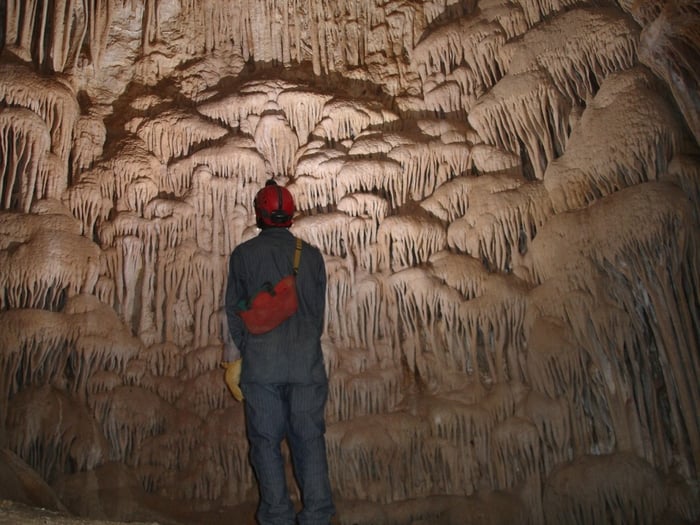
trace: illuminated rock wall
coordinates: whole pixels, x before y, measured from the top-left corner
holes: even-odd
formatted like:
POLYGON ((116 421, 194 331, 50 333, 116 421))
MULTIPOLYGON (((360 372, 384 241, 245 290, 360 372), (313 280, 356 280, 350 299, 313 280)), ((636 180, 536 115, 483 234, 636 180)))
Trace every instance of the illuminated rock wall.
POLYGON ((228 255, 237 244, 256 233, 251 200, 266 179, 274 176, 294 193, 299 212, 292 231, 322 249, 329 275, 324 350, 332 388, 327 411, 331 479, 339 501, 359 501, 339 515, 342 523, 462 523, 463 512, 485 508, 510 524, 513 511, 529 523, 653 523, 662 517, 697 521, 700 459, 700 336, 698 82, 700 12, 693 2, 611 2, 606 7, 573 0, 362 1, 66 0, 47 10, 45 2, 8 0, 0 76, 0 438, 48 482, 74 512, 128 519, 136 503, 114 508, 95 479, 133 480, 144 494, 187 502, 203 511, 255 500, 255 481, 249 468, 242 410, 224 387, 219 361, 227 338, 223 301, 228 255))

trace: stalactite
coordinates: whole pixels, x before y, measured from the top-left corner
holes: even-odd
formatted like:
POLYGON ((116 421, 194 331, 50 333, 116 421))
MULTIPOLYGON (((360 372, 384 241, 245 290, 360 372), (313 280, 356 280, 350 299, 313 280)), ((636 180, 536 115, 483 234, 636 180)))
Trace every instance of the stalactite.
POLYGON ((120 386, 111 392, 104 408, 104 413, 98 415, 104 430, 105 435, 111 446, 113 458, 129 464, 133 464, 138 454, 141 444, 148 438, 162 433, 167 420, 172 419, 172 407, 156 394, 137 386, 120 386), (137 405, 138 411, 134 410, 137 405))
MULTIPOLYGON (((460 120, 449 120, 437 118, 421 118, 416 120, 416 124, 422 133, 438 139, 445 144, 462 143, 474 144, 481 141, 479 135, 469 126, 467 122, 460 120)), ((389 134, 389 138, 395 135, 389 134)))
POLYGON ((487 144, 476 144, 471 147, 470 156, 473 168, 480 173, 487 173, 503 171, 507 171, 520 166, 520 159, 514 153, 505 151, 487 144))
MULTIPOLYGON (((479 193, 475 192, 469 198, 470 204, 464 216, 451 223, 447 232, 448 245, 472 256, 487 261, 490 268, 497 268, 503 271, 510 271, 520 263, 521 258, 538 229, 553 213, 551 203, 543 185, 538 183, 520 185, 512 189, 507 187, 500 191, 479 193)), ((483 175, 480 180, 487 178, 483 175)))
POLYGON ((367 105, 360 105, 349 100, 334 99, 325 103, 319 124, 314 128, 313 133, 328 140, 340 141, 346 138, 353 138, 372 125, 380 125, 386 121, 387 115, 378 108, 367 105))
POLYGON ((346 161, 345 155, 337 150, 329 150, 325 149, 312 152, 301 157, 297 163, 295 180, 287 187, 294 197, 297 208, 301 210, 310 210, 334 204, 337 196, 336 187, 336 179, 346 161))
POLYGON ((64 162, 68 162, 75 125, 79 117, 80 109, 72 90, 67 82, 55 78, 39 76, 26 66, 3 64, 0 67, 0 100, 10 105, 25 107, 37 113, 45 122, 51 133, 51 150, 59 156, 64 162))
POLYGON ((82 234, 92 237, 99 222, 105 220, 113 206, 112 199, 114 182, 111 178, 112 173, 108 166, 100 164, 88 172, 83 173, 79 181, 70 186, 64 194, 63 199, 71 212, 82 224, 82 234))
POLYGON ((388 214, 389 206, 386 200, 379 196, 369 193, 354 193, 345 196, 337 203, 337 209, 353 217, 367 217, 373 219, 377 225, 381 223, 388 214))
POLYGON ((431 440, 426 442, 423 448, 430 450, 430 455, 443 462, 442 468, 433 469, 434 472, 446 473, 438 483, 446 491, 458 491, 469 494, 477 491, 488 470, 486 459, 493 429, 496 423, 488 413, 469 401, 456 399, 432 398, 425 410, 431 422, 431 440))
POLYGON ((186 381, 187 396, 180 397, 175 405, 178 410, 188 410, 203 418, 213 410, 223 408, 230 397, 230 393, 221 381, 221 368, 217 366, 212 369, 202 373, 198 376, 186 381))
POLYGON ((168 163, 172 158, 186 156, 196 145, 221 138, 228 132, 225 128, 182 110, 167 110, 155 117, 134 124, 132 131, 143 140, 149 150, 163 163, 168 163))
POLYGON ((696 88, 700 80, 698 76, 700 47, 696 21, 700 13, 700 9, 696 3, 691 1, 680 2, 650 6, 645 3, 638 3, 634 7, 640 11, 647 9, 651 12, 647 15, 636 16, 638 21, 645 26, 642 32, 639 53, 640 62, 646 65, 667 83, 696 141, 700 141, 700 120, 697 109, 700 102, 696 88), (658 12, 658 17, 654 16, 658 12))
POLYGON ((541 445, 537 429, 531 421, 516 417, 511 417, 496 425, 492 432, 492 437, 490 445, 491 459, 490 463, 491 475, 497 487, 504 489, 515 487, 524 481, 534 477, 537 481, 537 487, 541 478, 539 462, 541 455, 541 445))
MULTIPOLYGON (((554 399, 535 390, 531 390, 522 404, 516 410, 516 414, 532 422, 537 430, 540 442, 540 452, 537 457, 539 473, 544 480, 557 465, 572 461, 573 453, 571 430, 571 410, 567 399, 561 398, 554 399)), ((534 469, 534 464, 529 466, 534 469)))
POLYGON ((655 88, 656 84, 649 74, 640 69, 633 69, 608 76, 594 99, 584 111, 579 124, 573 131, 569 140, 570 148, 547 168, 544 184, 551 197, 555 210, 559 212, 584 206, 602 196, 608 195, 620 189, 649 180, 655 180, 666 168, 674 152, 679 150, 683 135, 682 127, 668 103, 655 88))
POLYGON ((157 197, 159 191, 158 187, 153 180, 143 177, 139 177, 129 182, 125 189, 122 202, 128 210, 133 210, 139 216, 143 216, 146 206, 157 197))
POLYGON ((512 39, 525 33, 528 28, 528 23, 524 11, 520 5, 509 0, 480 0, 479 4, 479 8, 484 19, 493 22, 497 22, 504 30, 508 40, 512 39))
POLYGON ((420 453, 421 448, 420 444, 425 438, 428 430, 426 424, 417 417, 402 413, 395 413, 390 415, 358 417, 350 424, 342 423, 331 426, 327 435, 331 475, 331 483, 349 497, 385 503, 394 500, 405 499, 405 494, 420 492, 420 484, 425 473, 426 467, 420 453), (387 487, 389 490, 378 490, 379 486, 387 487), (388 479, 380 474, 389 473, 388 479))
POLYGON ((361 133, 354 141, 348 153, 351 156, 369 156, 385 154, 391 150, 392 146, 387 141, 383 139, 383 135, 381 132, 367 131, 361 133))
POLYGON ((66 190, 68 182, 68 173, 66 164, 54 153, 49 152, 41 159, 35 187, 35 195, 37 201, 48 199, 60 199, 66 190))
POLYGON ((515 0, 522 7, 529 25, 532 26, 546 18, 555 14, 569 7, 582 3, 581 0, 515 0))
POLYGON ((379 243, 388 250, 387 259, 390 269, 394 272, 426 262, 432 254, 445 248, 447 244, 447 233, 439 222, 420 217, 403 216, 401 217, 393 216, 385 219, 379 227, 378 236, 379 243))
POLYGON ((110 163, 110 168, 113 172, 111 181, 104 181, 108 184, 113 185, 113 193, 107 195, 121 205, 120 210, 128 209, 122 200, 130 183, 137 179, 142 178, 151 180, 158 188, 162 187, 165 176, 165 166, 149 151, 144 143, 138 138, 128 138, 119 144, 119 151, 110 163))
MULTIPOLYGON (((564 320, 557 319, 539 311, 536 320, 527 319, 526 324, 529 354, 527 376, 534 390, 544 393, 552 399, 556 399, 565 395, 571 405, 581 403, 586 376, 583 349, 573 342, 574 335, 564 320)), ((551 292, 547 288, 540 290, 543 296, 541 300, 533 299, 531 303, 531 311, 536 309, 535 305, 541 304, 544 300, 544 296, 551 292)), ((538 294, 536 289, 532 294, 538 294)))
POLYGON ((487 279, 493 279, 479 260, 474 258, 447 251, 442 251, 436 253, 430 257, 429 261, 431 273, 437 277, 443 282, 449 286, 456 289, 467 300, 483 295, 485 291, 485 284, 487 279))
POLYGON ((291 173, 295 154, 299 146, 297 136, 283 115, 267 111, 260 119, 256 127, 254 136, 257 148, 270 165, 273 174, 286 176, 291 173))
POLYGON ((392 206, 399 207, 410 199, 419 201, 427 197, 438 185, 467 170, 470 160, 468 143, 454 143, 446 144, 434 141, 421 141, 396 145, 388 155, 389 159, 398 163, 402 170, 398 173, 390 172, 382 183, 382 187, 386 188, 391 196, 392 206))
POLYGON ((60 354, 70 337, 70 330, 65 318, 59 313, 36 309, 13 309, 0 312, 1 344, 0 364, 3 372, 0 378, 0 393, 2 393, 2 424, 6 425, 7 409, 7 402, 11 399, 27 384, 40 385, 42 380, 46 382, 61 374, 64 368, 60 354))
POLYGON ((458 291, 442 283, 435 277, 418 267, 393 274, 389 280, 390 297, 389 308, 397 310, 398 331, 403 334, 401 340, 396 342, 401 348, 408 366, 412 369, 418 369, 426 382, 440 384, 440 369, 434 366, 439 363, 448 370, 457 370, 488 385, 508 380, 521 380, 523 376, 522 363, 522 332, 524 319, 525 301, 521 290, 508 290, 507 281, 491 278, 483 296, 465 301, 458 291), (444 348, 445 352, 435 352, 432 360, 427 360, 431 352, 425 349, 444 348))
POLYGON ((479 200, 490 194, 514 189, 522 185, 524 181, 518 177, 510 175, 494 175, 477 177, 465 176, 457 177, 440 186, 427 198, 420 202, 421 207, 447 223, 452 223, 457 219, 466 215, 469 208, 469 204, 472 199, 477 207, 479 200))
POLYGON ((506 40, 506 36, 501 26, 476 17, 472 19, 462 19, 439 28, 430 34, 417 45, 412 55, 413 64, 417 69, 424 84, 433 74, 441 72, 448 75, 463 64, 474 74, 479 86, 492 86, 502 75, 502 67, 499 63, 500 55, 499 50, 506 40))
POLYGON ((215 332, 210 331, 209 321, 213 316, 218 306, 224 304, 224 293, 226 286, 227 266, 227 256, 214 256, 210 253, 198 251, 191 261, 194 267, 194 278, 189 283, 191 294, 190 300, 193 304, 193 341, 198 346, 206 346, 222 339, 221 328, 215 332))
POLYGON ((211 345, 205 347, 197 348, 186 353, 184 357, 184 378, 189 379, 193 379, 205 372, 219 368, 222 348, 215 345, 211 345))
POLYGON ((60 72, 73 63, 85 39, 87 21, 84 4, 75 0, 61 0, 50 13, 46 4, 32 0, 25 2, 16 2, 11 0, 8 10, 7 24, 10 29, 8 42, 13 45, 18 53, 27 58, 32 57, 42 65, 48 64, 53 71, 60 72), (40 42, 33 46, 31 42, 40 42))
POLYGON ((219 120, 229 127, 234 128, 239 127, 242 121, 252 114, 261 114, 265 105, 269 99, 267 93, 251 91, 246 93, 235 93, 216 100, 209 100, 199 105, 197 109, 200 113, 208 117, 219 120))
MULTIPOLYGON (((689 243, 687 225, 692 223, 693 213, 677 188, 659 183, 646 183, 622 190, 577 214, 560 214, 539 232, 530 252, 533 261, 541 258, 541 246, 548 244, 559 254, 569 250, 556 249, 552 233, 569 221, 574 221, 579 235, 578 241, 569 237, 567 241, 578 246, 576 260, 551 261, 533 273, 540 281, 564 276, 571 281, 570 287, 581 287, 587 292, 567 309, 574 336, 599 370, 609 372, 597 381, 602 383, 600 397, 607 400, 615 416, 611 430, 623 449, 630 449, 663 465, 667 465, 672 450, 678 446, 676 459, 690 472, 697 468, 696 430, 688 431, 689 448, 680 442, 672 446, 663 435, 649 436, 646 442, 635 441, 637 426, 644 428, 647 417, 655 421, 651 428, 663 428, 672 435, 681 432, 680 428, 696 428, 696 423, 683 415, 692 412, 700 399, 697 387, 700 363, 684 350, 697 347, 697 333, 690 328, 690 318, 696 315, 690 303, 693 293, 670 283, 689 272, 687 266, 695 260, 693 243, 689 243), (592 273, 607 284, 589 290, 582 281, 567 276, 588 275, 592 273), (660 392, 665 392, 670 413, 666 420, 659 419, 660 392), (657 368, 663 371, 663 380, 654 391, 648 392, 644 384, 658 382, 661 378, 653 379, 657 368), (609 371, 612 362, 629 363, 634 371, 609 371), (592 322, 571 314, 572 308, 589 312, 592 322), (636 263, 628 258, 630 253, 644 254, 636 263), (652 224, 641 237, 639 224, 652 224), (630 401, 639 409, 634 413, 627 412, 630 401), (648 346, 654 349, 647 359, 647 351, 637 350, 648 346), (625 377, 635 377, 643 383, 632 382, 625 377), (597 232, 605 231, 605 241, 597 232), (669 301, 668 294, 673 294, 675 300, 669 301), (603 309, 601 301, 611 305, 603 309), (606 277, 599 274, 604 268, 606 277)), ((587 384, 596 385, 596 378, 589 378, 587 384)))
POLYGON ((352 293, 352 286, 355 279, 354 272, 354 268, 351 261, 347 258, 343 259, 338 257, 324 257, 327 275, 327 282, 326 301, 328 306, 324 320, 324 330, 334 338, 341 340, 347 339, 347 335, 351 329, 346 325, 348 321, 346 316, 342 314, 346 309, 352 293))
POLYGON ((342 257, 346 255, 348 251, 350 238, 349 233, 351 218, 347 215, 343 213, 328 213, 321 216, 317 215, 302 217, 296 220, 292 228, 293 233, 316 246, 324 253, 342 257))
MULTIPOLYGON (((255 192, 265 181, 267 177, 264 158, 255 148, 255 144, 250 138, 232 137, 226 139, 222 144, 201 149, 189 156, 170 163, 167 168, 167 173, 163 182, 166 190, 182 195, 197 182, 194 176, 195 172, 204 166, 208 167, 212 174, 226 179, 233 179, 237 189, 236 198, 238 203, 248 205, 252 202, 255 192)), ((200 186, 200 190, 207 189, 200 186)))
POLYGON ((277 98, 277 102, 287 118, 293 130, 296 132, 299 144, 305 144, 308 140, 311 132, 321 120, 323 108, 328 101, 332 99, 332 95, 307 91, 302 87, 294 87, 282 91, 277 98))
POLYGON ((667 173, 660 173, 659 180, 669 182, 679 186, 695 205, 695 210, 696 218, 700 219, 700 179, 700 163, 695 155, 685 154, 676 154, 669 163, 667 173))
POLYGON ((363 191, 370 191, 376 188, 382 188, 388 192, 393 206, 398 206, 405 201, 406 187, 402 182, 402 171, 398 162, 390 160, 346 159, 337 174, 335 182, 335 195, 332 202, 336 203, 346 195, 363 191))
POLYGON ((25 109, 5 108, 0 111, 0 144, 4 153, 0 159, 0 197, 2 201, 0 205, 2 209, 18 209, 25 212, 29 211, 33 202, 41 191, 37 187, 43 160, 48 153, 50 146, 50 137, 43 120, 33 112, 25 109))
POLYGON ((0 300, 1 308, 45 307, 51 309, 58 308, 65 298, 83 291, 92 291, 97 279, 99 252, 98 246, 82 237, 58 231, 37 231, 25 242, 11 251, 0 252, 0 277, 5 291, 0 300))
POLYGON ((386 310, 384 281, 371 275, 356 278, 353 296, 347 307, 348 328, 352 328, 349 333, 350 339, 357 346, 368 350, 372 358, 377 359, 376 350, 376 345, 383 337, 386 331, 385 326, 388 321, 386 310))
POLYGON ((251 210, 255 192, 260 187, 250 184, 242 185, 240 179, 213 177, 207 167, 198 167, 193 175, 193 184, 187 197, 187 202, 193 206, 195 217, 195 234, 198 245, 201 249, 220 255, 228 255, 245 237, 246 230, 253 220, 251 210))
POLYGON ((331 403, 328 408, 328 423, 332 424, 341 421, 347 421, 359 417, 371 414, 382 414, 395 410, 401 399, 401 371, 390 368, 371 367, 364 370, 357 374, 350 373, 341 368, 333 375, 329 386, 331 403))
POLYGON ((505 149, 513 153, 520 154, 522 149, 527 153, 536 177, 541 179, 548 164, 563 152, 567 141, 567 131, 563 123, 570 110, 570 104, 552 82, 547 74, 542 71, 533 70, 515 75, 506 75, 487 93, 479 99, 469 114, 469 122, 489 144, 505 149))
POLYGON ((560 523, 574 520, 589 523, 609 522, 614 523, 626 523, 631 520, 650 525, 664 508, 666 502, 662 483, 655 472, 642 460, 628 454, 615 454, 598 456, 584 456, 554 472, 545 485, 543 499, 548 511, 546 523, 560 523))
POLYGON ((572 104, 588 101, 596 92, 599 86, 608 75, 614 72, 630 68, 636 60, 639 32, 639 28, 615 9, 578 8, 558 15, 527 32, 522 38, 507 45, 508 49, 503 50, 503 55, 510 55, 508 71, 511 75, 542 68, 549 73, 558 89, 564 93, 572 104))
POLYGON ((471 104, 462 100, 462 91, 459 84, 453 80, 447 80, 425 90, 424 98, 427 109, 438 114, 449 114, 456 113, 465 108, 468 108, 471 104))
POLYGON ((46 479, 54 479, 70 464, 76 471, 91 470, 108 458, 109 448, 96 422, 87 412, 85 407, 61 391, 46 385, 41 387, 25 389, 13 399, 8 411, 9 446, 27 460, 30 465, 46 479))

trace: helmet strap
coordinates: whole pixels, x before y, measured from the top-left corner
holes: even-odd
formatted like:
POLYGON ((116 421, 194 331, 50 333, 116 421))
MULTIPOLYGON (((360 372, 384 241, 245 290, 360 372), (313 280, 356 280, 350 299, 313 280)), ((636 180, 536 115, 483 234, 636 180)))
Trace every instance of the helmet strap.
POLYGON ((283 192, 280 186, 275 184, 277 192, 278 198, 278 204, 277 209, 270 213, 270 218, 273 223, 279 224, 287 222, 290 218, 288 214, 284 212, 283 207, 283 192))

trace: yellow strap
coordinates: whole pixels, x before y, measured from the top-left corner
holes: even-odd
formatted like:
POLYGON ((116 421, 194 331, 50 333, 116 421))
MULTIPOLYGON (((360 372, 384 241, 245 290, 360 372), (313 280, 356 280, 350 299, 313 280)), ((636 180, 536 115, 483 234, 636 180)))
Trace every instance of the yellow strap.
POLYGON ((293 272, 295 276, 298 272, 300 262, 302 247, 302 239, 298 238, 296 240, 296 246, 293 263, 293 272))

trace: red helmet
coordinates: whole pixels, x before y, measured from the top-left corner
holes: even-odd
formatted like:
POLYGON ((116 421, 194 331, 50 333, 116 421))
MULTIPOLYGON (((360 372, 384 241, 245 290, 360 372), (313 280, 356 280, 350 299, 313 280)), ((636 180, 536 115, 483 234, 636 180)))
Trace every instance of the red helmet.
POLYGON ((280 227, 289 227, 292 223, 292 219, 295 209, 293 198, 290 192, 286 188, 279 186, 272 178, 266 182, 265 187, 258 191, 254 203, 256 219, 259 226, 280 227))

